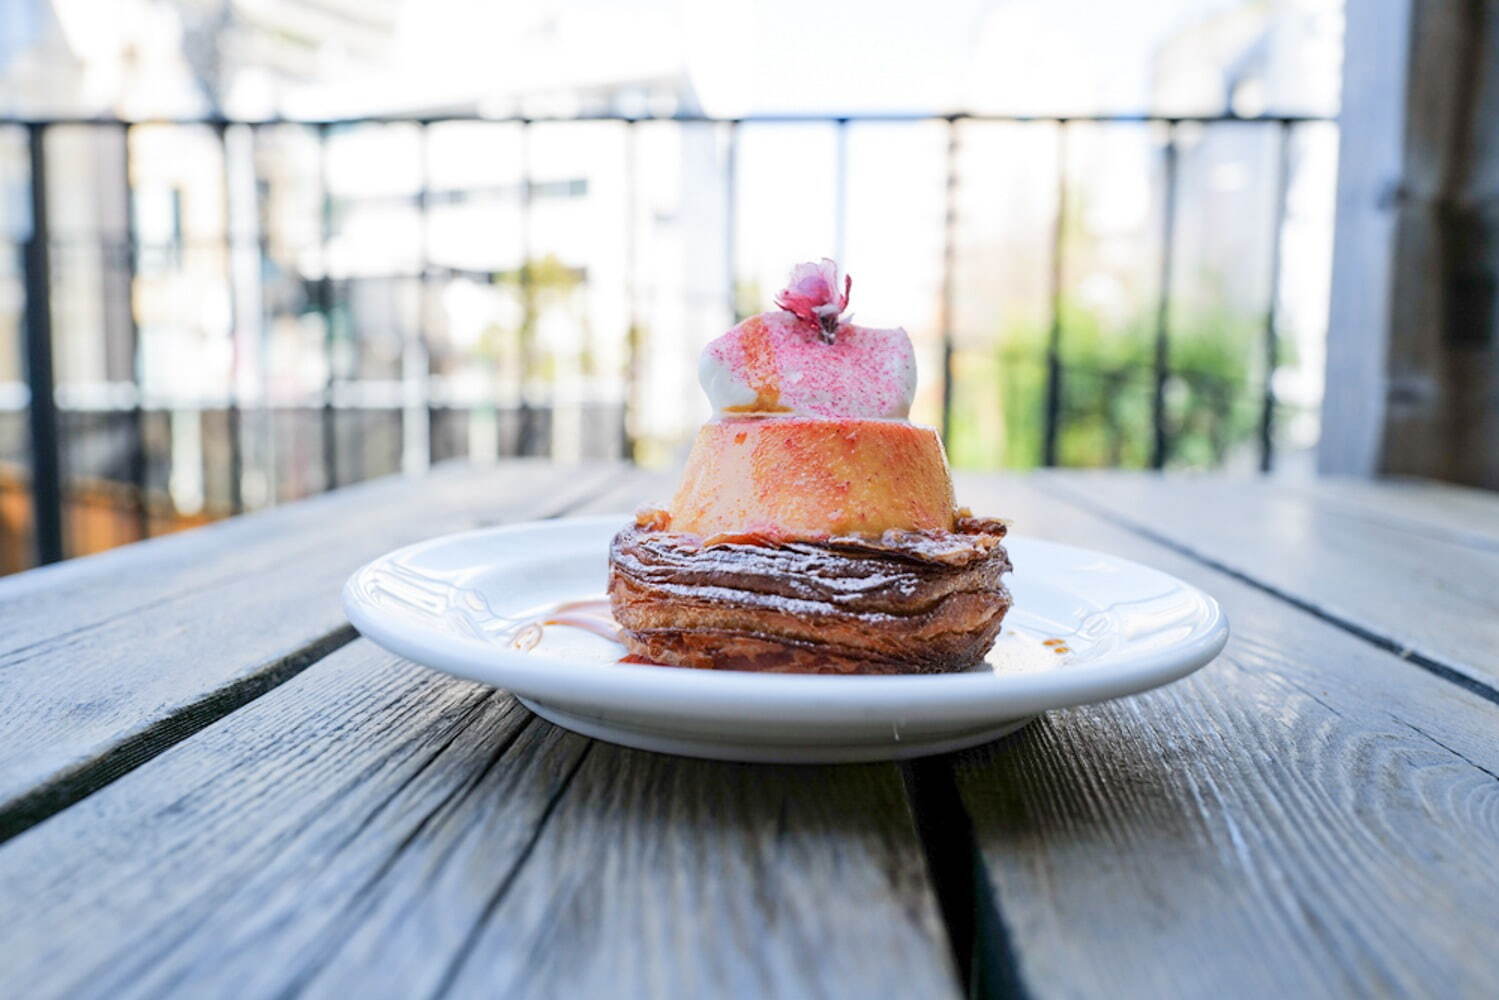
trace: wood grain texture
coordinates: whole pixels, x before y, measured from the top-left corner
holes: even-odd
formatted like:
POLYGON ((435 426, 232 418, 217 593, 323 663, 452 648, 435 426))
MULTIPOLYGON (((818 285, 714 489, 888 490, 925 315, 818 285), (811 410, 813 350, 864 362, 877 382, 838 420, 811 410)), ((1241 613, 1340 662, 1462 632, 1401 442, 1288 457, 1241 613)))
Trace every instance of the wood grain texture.
POLYGON ((500 880, 515 862, 584 744, 555 737, 529 724, 529 714, 504 695, 424 670, 356 640, 277 689, 202 731, 100 791, 0 846, 0 895, 7 911, 0 930, 4 993, 36 996, 271 995, 299 984, 376 898, 383 874, 407 851, 448 844, 454 812, 470 812, 491 854, 459 886, 443 925, 413 924, 407 931, 418 936, 464 933, 463 906, 482 908, 485 889, 473 884, 485 871, 500 880))
POLYGON ((488 913, 452 983, 459 995, 483 996, 498 982, 513 996, 945 997, 955 992, 954 974, 897 769, 891 765, 829 767, 741 765, 680 759, 595 743, 543 838, 510 892, 488 913))
POLYGON ((1138 527, 1332 617, 1493 689, 1499 682, 1499 550, 1394 518, 1374 517, 1314 491, 1285 489, 1270 481, 1204 477, 1163 477, 1129 474, 1059 473, 1044 480, 1058 493, 1126 525, 1138 527))
POLYGON ((1202 586, 1221 600, 1235 630, 1225 655, 1192 678, 1144 696, 1050 714, 1009 741, 956 757, 956 776, 1022 982, 1036 996, 1494 995, 1499 989, 1499 954, 1491 947, 1499 909, 1499 716, 1495 706, 1268 594, 1019 482, 969 484, 959 495, 977 509, 1014 518, 1016 534, 1048 537, 1140 560, 1202 586))
POLYGON ((383 551, 430 535, 496 521, 557 513, 595 494, 621 473, 618 466, 563 468, 536 463, 515 463, 488 469, 448 469, 421 480, 392 478, 245 518, 0 580, 0 839, 48 815, 295 673, 353 637, 340 609, 339 590, 348 573, 383 551))
MULTIPOLYGON (((893 766, 774 768, 687 761, 596 744, 533 718, 507 695, 415 667, 357 640, 132 772, 0 847, 0 994, 38 996, 493 996, 955 996, 960 990, 897 771, 893 766)), ((589 510, 627 510, 656 491, 660 478, 632 473, 585 506, 589 510)))
POLYGON ((1392 477, 1370 480, 1341 477, 1321 477, 1307 482, 1286 481, 1280 484, 1286 490, 1315 494, 1350 511, 1393 521, 1404 530, 1423 535, 1433 533, 1446 540, 1488 549, 1499 548, 1499 492, 1419 479, 1392 477))

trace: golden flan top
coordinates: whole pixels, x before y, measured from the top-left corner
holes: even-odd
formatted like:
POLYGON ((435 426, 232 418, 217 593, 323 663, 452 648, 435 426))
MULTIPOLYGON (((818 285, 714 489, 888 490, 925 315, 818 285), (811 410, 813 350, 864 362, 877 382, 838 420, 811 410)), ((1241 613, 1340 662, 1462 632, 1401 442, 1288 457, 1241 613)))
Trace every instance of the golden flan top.
POLYGON ((879 535, 888 530, 951 530, 956 505, 941 441, 933 430, 895 421, 782 418, 733 418, 712 421, 700 429, 681 483, 670 507, 671 529, 709 539, 753 535, 774 539, 819 538, 843 535, 879 535))
POLYGON ((699 376, 719 416, 699 430, 682 481, 669 507, 670 529, 710 540, 755 537, 771 540, 817 539, 851 535, 880 535, 887 531, 945 531, 953 528, 955 502, 945 455, 937 433, 904 421, 915 386, 914 354, 905 330, 856 327, 842 319, 851 283, 827 260, 798 266, 776 300, 783 310, 748 318, 706 347, 699 376))

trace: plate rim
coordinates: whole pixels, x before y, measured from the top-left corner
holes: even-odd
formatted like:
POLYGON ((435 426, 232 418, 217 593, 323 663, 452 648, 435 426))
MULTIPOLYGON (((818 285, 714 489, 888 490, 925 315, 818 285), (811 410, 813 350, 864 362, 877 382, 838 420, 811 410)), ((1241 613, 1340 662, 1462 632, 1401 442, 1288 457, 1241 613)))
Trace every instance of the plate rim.
POLYGON ((536 653, 497 648, 480 640, 410 624, 411 619, 374 613, 357 593, 360 579, 384 563, 434 547, 499 536, 548 531, 617 528, 629 522, 630 514, 604 514, 521 522, 450 533, 397 548, 361 566, 346 580, 341 595, 345 614, 360 634, 383 648, 422 665, 561 707, 607 704, 612 709, 678 717, 739 719, 769 713, 788 723, 815 722, 833 714, 879 720, 894 714, 904 718, 943 718, 954 723, 1011 717, 1142 693, 1183 678, 1211 662, 1221 653, 1229 638, 1229 619, 1213 596, 1165 571, 1113 554, 1024 535, 1014 536, 1025 544, 1098 558, 1168 579, 1195 596, 1204 609, 1186 638, 1162 650, 1102 654, 1099 660, 1055 670, 1007 673, 977 672, 867 676, 786 674, 707 670, 625 663, 594 664, 536 653))

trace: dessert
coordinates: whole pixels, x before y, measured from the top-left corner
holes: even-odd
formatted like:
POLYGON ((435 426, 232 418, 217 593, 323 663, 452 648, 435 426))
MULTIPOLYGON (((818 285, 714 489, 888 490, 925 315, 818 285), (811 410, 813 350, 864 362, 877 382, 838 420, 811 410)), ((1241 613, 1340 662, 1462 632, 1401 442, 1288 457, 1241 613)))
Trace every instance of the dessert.
POLYGON ((776 301, 782 309, 750 317, 710 344, 702 354, 699 377, 716 413, 697 435, 678 490, 667 508, 642 510, 610 545, 610 606, 631 656, 652 663, 700 668, 827 673, 907 673, 963 670, 980 661, 992 645, 1011 602, 1001 576, 1011 568, 1003 543, 1005 523, 957 508, 939 435, 907 421, 915 384, 915 358, 905 330, 858 327, 843 317, 852 283, 828 260, 798 266, 776 301))

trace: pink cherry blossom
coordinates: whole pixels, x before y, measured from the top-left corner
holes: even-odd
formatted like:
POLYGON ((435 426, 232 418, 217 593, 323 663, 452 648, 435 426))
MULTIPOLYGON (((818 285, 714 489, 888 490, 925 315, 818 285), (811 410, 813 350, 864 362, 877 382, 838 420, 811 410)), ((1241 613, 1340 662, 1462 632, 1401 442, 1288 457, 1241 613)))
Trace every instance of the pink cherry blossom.
POLYGON ((804 322, 816 325, 823 341, 833 343, 841 315, 847 307, 851 288, 851 277, 843 275, 841 295, 839 291, 839 271, 837 263, 824 257, 820 263, 807 262, 796 265, 792 270, 787 287, 777 294, 775 301, 778 306, 790 312, 804 322))

